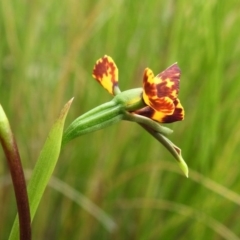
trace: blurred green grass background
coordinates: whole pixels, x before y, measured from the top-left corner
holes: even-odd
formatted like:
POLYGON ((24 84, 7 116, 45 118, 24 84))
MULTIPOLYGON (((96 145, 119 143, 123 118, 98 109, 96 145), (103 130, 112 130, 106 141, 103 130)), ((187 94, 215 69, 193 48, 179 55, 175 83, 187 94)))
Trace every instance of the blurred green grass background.
MULTIPOLYGON (((221 1, 153 0, 131 1, 117 0, 113 1, 41 0, 28 1, 24 0, 2 0, 0 12, 0 67, 0 100, 9 118, 20 148, 24 169, 29 170, 33 169, 37 158, 49 131, 61 108, 71 97, 75 97, 67 119, 67 124, 81 114, 94 107, 111 99, 110 95, 93 80, 91 73, 95 61, 105 54, 110 55, 115 61, 119 69, 121 90, 142 86, 142 74, 145 67, 150 67, 156 74, 177 61, 182 71, 180 91, 180 99, 186 111, 185 121, 169 125, 174 131, 170 139, 182 149, 183 156, 190 168, 189 180, 183 177, 174 159, 158 142, 145 132, 136 124, 124 122, 94 133, 79 138, 68 144, 62 153, 54 173, 55 181, 52 181, 45 193, 33 223, 33 239, 171 239, 231 239, 240 239, 240 194, 239 172, 240 168, 240 113, 239 109, 240 77, 240 4, 238 0, 221 1), (72 197, 70 189, 75 191, 72 197)), ((16 213, 16 206, 12 188, 4 179, 8 172, 2 151, 0 155, 2 162, 0 169, 1 178, 0 205, 0 239, 7 239, 16 213)))

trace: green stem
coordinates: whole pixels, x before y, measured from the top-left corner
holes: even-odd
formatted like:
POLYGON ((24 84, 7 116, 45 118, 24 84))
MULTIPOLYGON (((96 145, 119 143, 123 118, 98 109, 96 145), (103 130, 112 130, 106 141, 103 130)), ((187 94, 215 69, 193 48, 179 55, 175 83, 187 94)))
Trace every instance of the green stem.
POLYGON ((142 95, 143 89, 141 88, 134 88, 136 89, 127 90, 123 92, 120 93, 114 97, 113 101, 119 104, 123 107, 125 111, 134 111, 146 106, 146 105, 143 100, 142 95))
POLYGON ((20 230, 20 240, 31 240, 31 223, 29 205, 26 185, 20 157, 17 145, 9 124, 8 120, 3 109, 0 104, 0 141, 6 156, 11 175, 12 180, 17 204, 20 230))
POLYGON ((175 145, 167 138, 165 137, 161 134, 155 131, 148 126, 144 124, 140 123, 139 124, 147 131, 156 139, 168 149, 169 151, 174 157, 177 161, 181 169, 187 178, 188 176, 188 167, 181 155, 181 149, 179 148, 175 145))
POLYGON ((151 119, 144 116, 138 115, 139 114, 130 113, 126 112, 124 115, 124 120, 135 122, 148 126, 155 131, 165 135, 168 135, 172 133, 174 131, 170 129, 161 125, 157 122, 151 119))

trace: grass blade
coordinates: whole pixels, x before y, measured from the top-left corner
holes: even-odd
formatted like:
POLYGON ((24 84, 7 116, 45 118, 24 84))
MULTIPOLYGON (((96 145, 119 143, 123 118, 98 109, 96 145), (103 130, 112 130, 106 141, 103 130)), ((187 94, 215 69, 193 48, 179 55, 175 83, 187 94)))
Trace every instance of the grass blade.
MULTIPOLYGON (((73 99, 71 99, 64 107, 61 112, 59 117, 53 126, 49 134, 42 150, 38 159, 31 178, 28 185, 28 193, 30 205, 31 221, 33 220, 35 214, 46 187, 52 174, 57 162, 60 153, 62 138, 63 130, 65 119, 73 99)), ((9 240, 15 240, 19 239, 19 226, 18 219, 16 218, 10 235, 9 240)))

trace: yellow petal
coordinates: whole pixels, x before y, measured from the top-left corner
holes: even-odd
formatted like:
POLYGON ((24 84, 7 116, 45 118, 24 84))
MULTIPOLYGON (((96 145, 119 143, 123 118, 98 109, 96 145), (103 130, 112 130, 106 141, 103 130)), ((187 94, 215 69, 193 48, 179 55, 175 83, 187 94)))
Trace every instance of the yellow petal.
POLYGON ((151 69, 147 68, 146 68, 144 73, 143 82, 143 98, 145 103, 152 108, 158 112, 165 113, 163 114, 171 115, 174 111, 174 107, 173 100, 167 95, 161 94, 161 96, 159 96, 158 91, 158 86, 160 86, 159 78, 155 78, 153 73, 151 69))
POLYGON ((162 72, 157 75, 154 80, 155 84, 156 84, 157 92, 158 97, 164 97, 166 96, 174 100, 175 99, 176 99, 178 95, 179 89, 180 78, 181 72, 177 64, 178 63, 175 63, 162 72))
POLYGON ((147 105, 151 105, 155 110, 160 110, 159 108, 159 104, 156 104, 156 108, 154 107, 156 101, 157 103, 157 99, 167 97, 173 100, 177 98, 179 90, 180 74, 180 70, 177 64, 176 63, 171 66, 159 74, 155 77, 151 69, 147 68, 145 70, 143 78, 143 84, 144 92, 143 96, 144 100, 147 105))
MULTIPOLYGON (((184 119, 184 110, 181 104, 179 99, 175 99, 173 103, 174 103, 175 107, 174 112, 170 115, 166 115, 165 117, 161 118, 161 121, 164 123, 169 123, 177 121, 180 121, 184 119)), ((154 120, 158 121, 157 119, 157 115, 152 117, 154 118, 152 119, 156 119, 154 120)))
POLYGON ((98 60, 97 61, 94 67, 92 76, 111 94, 114 95, 114 87, 117 87, 118 85, 118 69, 115 63, 112 58, 106 55, 105 56, 101 58, 98 60))

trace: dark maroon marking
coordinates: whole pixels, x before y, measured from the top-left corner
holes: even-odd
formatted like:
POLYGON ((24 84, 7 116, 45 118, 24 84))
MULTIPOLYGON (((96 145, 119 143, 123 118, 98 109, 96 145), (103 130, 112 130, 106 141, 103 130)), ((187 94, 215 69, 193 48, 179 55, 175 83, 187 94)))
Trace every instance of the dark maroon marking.
POLYGON ((168 78, 180 78, 181 71, 177 64, 174 64, 168 68, 157 75, 158 76, 162 76, 160 77, 164 80, 168 78))
MULTIPOLYGON (((180 156, 181 154, 181 150, 178 148, 177 147, 173 147, 180 156)), ((178 158, 177 161, 179 161, 178 158)))
POLYGON ((157 96, 157 90, 154 84, 148 83, 150 82, 145 82, 144 85, 144 90, 146 94, 146 96, 147 94, 149 98, 151 98, 155 96, 157 96))
POLYGON ((152 100, 151 103, 151 108, 152 106, 155 110, 160 111, 166 114, 169 113, 171 113, 172 112, 174 107, 172 103, 173 102, 164 101, 164 99, 163 98, 159 98, 157 99, 153 99, 155 100, 149 99, 152 100))
POLYGON ((102 79, 104 74, 110 74, 112 76, 111 80, 113 83, 117 83, 116 82, 115 76, 116 78, 114 71, 116 68, 113 63, 114 62, 109 62, 107 57, 103 57, 95 66, 95 68, 93 70, 93 76, 94 74, 96 78, 100 78, 102 79), (109 70, 107 69, 110 69, 110 73, 106 72, 109 70))
POLYGON ((149 118, 153 118, 151 117, 153 116, 155 111, 151 108, 148 106, 145 107, 134 112, 136 114, 138 114, 149 118))
MULTIPOLYGON (((183 108, 180 108, 176 107, 172 115, 168 115, 162 118, 164 119, 162 121, 165 123, 171 123, 176 121, 180 121, 184 119, 184 117, 183 108)), ((179 101, 177 98, 174 102, 175 106, 178 106, 176 105, 180 102, 179 101)))
POLYGON ((164 82, 157 84, 156 89, 157 87, 157 96, 160 97, 165 97, 167 96, 174 100, 173 96, 172 98, 172 93, 175 89, 176 90, 176 94, 178 94, 179 90, 179 80, 172 80, 171 78, 171 80, 174 84, 173 83, 172 87, 168 87, 166 86, 166 82, 164 82))
POLYGON ((165 97, 167 96, 174 100, 176 98, 171 95, 175 89, 178 95, 179 90, 180 74, 181 72, 177 64, 174 64, 164 71, 158 74, 157 77, 162 79, 164 81, 161 83, 157 84, 156 89, 157 87, 157 96, 160 97, 165 97), (172 87, 167 87, 166 84, 167 79, 168 79, 173 83, 172 87))

